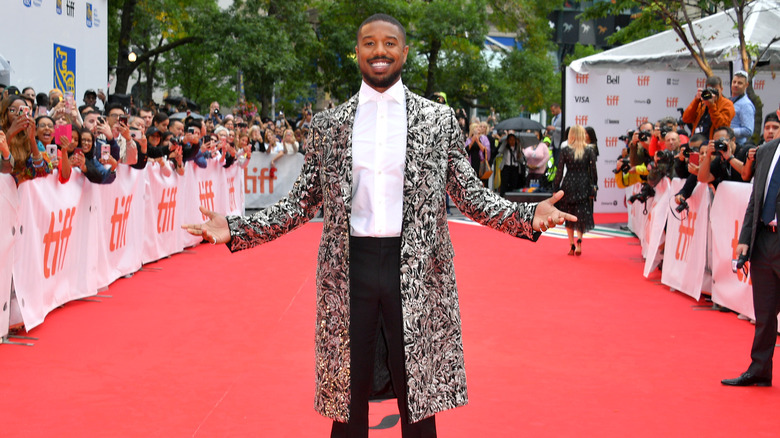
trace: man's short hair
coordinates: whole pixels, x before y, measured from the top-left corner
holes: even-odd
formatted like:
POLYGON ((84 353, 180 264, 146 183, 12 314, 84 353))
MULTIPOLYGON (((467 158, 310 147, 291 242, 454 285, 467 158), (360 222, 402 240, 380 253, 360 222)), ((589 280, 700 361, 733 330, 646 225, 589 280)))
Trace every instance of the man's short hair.
POLYGON ((766 122, 771 122, 780 123, 780 116, 779 118, 776 112, 771 112, 765 117, 764 124, 768 123, 766 122))
POLYGON ((556 102, 553 103, 549 106, 553 107, 560 108, 560 104, 556 102))
POLYGON ((748 79, 749 76, 747 72, 743 70, 740 70, 736 72, 735 71, 734 76, 740 76, 746 78, 744 79, 748 79))
POLYGON ((378 21, 386 22, 392 24, 398 28, 401 32, 403 39, 403 44, 406 45, 406 32, 404 27, 398 20, 391 16, 383 13, 377 13, 365 19, 358 28, 356 38, 360 39, 359 38, 360 32, 363 26, 370 23, 378 21))
POLYGON ((119 109, 123 111, 123 113, 126 113, 124 106, 121 103, 117 102, 113 102, 108 104, 107 104, 105 108, 105 114, 109 115, 112 110, 119 109))
POLYGON ((187 128, 194 127, 198 129, 199 131, 201 128, 201 121, 197 119, 191 118, 190 118, 185 125, 185 129, 187 128))
POLYGON ((728 135, 728 138, 733 140, 735 138, 735 134, 733 130, 728 126, 722 126, 713 130, 713 137, 716 132, 722 131, 726 131, 728 135))
POLYGON ((139 113, 140 115, 140 111, 149 112, 153 114, 154 114, 154 110, 151 108, 147 106, 144 106, 140 108, 139 113))
POLYGON ((676 119, 672 117, 668 117, 668 116, 659 120, 659 124, 662 126, 667 125, 676 125, 677 123, 676 119))
POLYGON ((705 83, 707 87, 711 87, 722 86, 722 81, 720 77, 718 76, 714 76, 714 75, 707 78, 705 83))
POLYGON ((703 143, 707 140, 705 136, 701 133, 696 133, 691 136, 689 140, 689 143, 694 143, 699 142, 703 143))

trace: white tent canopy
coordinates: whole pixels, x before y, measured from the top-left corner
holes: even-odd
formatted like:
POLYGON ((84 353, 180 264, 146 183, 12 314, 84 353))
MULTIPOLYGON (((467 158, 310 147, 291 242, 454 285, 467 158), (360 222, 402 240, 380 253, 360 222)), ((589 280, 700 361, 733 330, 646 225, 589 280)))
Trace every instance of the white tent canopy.
MULTIPOLYGON (((672 29, 595 55, 573 61, 570 66, 575 72, 586 73, 592 69, 629 68, 639 70, 649 69, 660 70, 682 70, 699 67, 676 33, 672 29)), ((712 68, 726 68, 731 61, 740 64, 738 35, 734 10, 731 9, 694 21, 692 25, 695 33, 701 42, 712 68)), ((757 46, 759 51, 763 51, 776 35, 780 35, 780 4, 775 0, 757 0, 746 7, 745 34, 746 42, 757 46)), ((780 42, 772 45, 760 61, 780 62, 780 42)), ((690 37, 690 31, 686 28, 686 32, 690 37)))

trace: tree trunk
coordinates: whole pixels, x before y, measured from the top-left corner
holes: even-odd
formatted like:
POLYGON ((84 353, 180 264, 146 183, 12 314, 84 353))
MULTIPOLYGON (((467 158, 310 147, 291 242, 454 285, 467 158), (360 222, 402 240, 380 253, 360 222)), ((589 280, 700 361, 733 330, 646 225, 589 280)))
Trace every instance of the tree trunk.
POLYGON ((123 4, 119 39, 118 44, 118 52, 116 72, 116 78, 115 94, 125 94, 130 76, 137 66, 127 60, 130 44, 130 36, 137 0, 125 0, 123 4))
POLYGON ((431 49, 428 60, 429 61, 427 75, 427 81, 425 93, 424 97, 431 97, 436 90, 435 87, 435 72, 437 64, 438 56, 442 43, 440 39, 434 39, 431 43, 431 49))

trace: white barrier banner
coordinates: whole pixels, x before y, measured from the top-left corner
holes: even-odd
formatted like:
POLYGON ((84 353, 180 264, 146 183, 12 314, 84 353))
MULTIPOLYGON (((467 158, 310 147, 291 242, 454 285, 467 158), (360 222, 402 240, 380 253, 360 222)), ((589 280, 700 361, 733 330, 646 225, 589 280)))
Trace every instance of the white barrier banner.
POLYGON ((9 175, 0 175, 0 211, 3 211, 0 215, 0 260, 5 268, 0 271, 0 338, 5 337, 8 333, 10 318, 10 308, 12 271, 14 256, 14 236, 17 231, 16 226, 18 203, 17 189, 14 179, 9 175))
POLYGON ((91 183, 88 187, 92 190, 92 198, 98 213, 98 221, 97 230, 89 230, 95 244, 93 248, 97 249, 98 287, 106 287, 120 277, 137 271, 142 265, 143 236, 145 232, 144 219, 144 204, 145 172, 126 166, 118 166, 116 180, 110 184, 100 185, 91 183))
POLYGON ((228 207, 224 214, 231 215, 244 215, 244 201, 245 199, 243 181, 244 181, 244 169, 237 165, 234 165, 225 170, 225 181, 227 188, 227 200, 228 207))
POLYGON ((749 263, 745 264, 748 269, 748 275, 743 274, 742 270, 735 274, 731 268, 731 260, 736 258, 736 248, 746 209, 752 190, 752 184, 733 182, 723 182, 718 185, 713 203, 711 222, 712 236, 712 269, 713 285, 712 296, 713 302, 755 319, 752 298, 752 282, 749 274, 749 263))
POLYGON ((15 235, 14 248, 15 253, 13 275, 19 308, 25 327, 29 330, 42 323, 47 313, 57 307, 70 301, 96 294, 96 262, 92 245, 98 240, 91 238, 95 233, 97 211, 90 211, 89 198, 83 190, 90 185, 79 171, 74 171, 67 184, 59 184, 56 173, 22 183, 18 188, 20 205, 18 214, 19 232, 15 235))
MULTIPOLYGON (((679 214, 668 214, 664 257, 663 262, 662 283, 699 300, 701 294, 704 277, 704 271, 706 263, 706 250, 708 230, 709 201, 710 199, 708 186, 702 183, 698 183, 688 201, 689 209, 679 214)), ((672 186, 672 192, 677 194, 685 181, 681 179, 674 179, 672 186)))
POLYGON ((148 263, 181 251, 184 247, 184 232, 180 228, 179 217, 177 213, 183 209, 178 201, 182 199, 180 186, 184 179, 173 171, 167 177, 162 174, 161 167, 158 163, 150 161, 146 166, 145 211, 145 227, 143 243, 142 259, 143 263, 148 263))
POLYGON ((643 275, 647 278, 654 269, 660 264, 662 256, 660 252, 661 242, 665 241, 665 229, 667 221, 667 216, 669 212, 671 199, 676 192, 671 191, 672 184, 668 178, 664 178, 655 187, 655 194, 652 209, 649 214, 646 228, 642 245, 644 250, 645 263, 643 275))
POLYGON ((629 199, 636 194, 640 193, 642 185, 641 183, 637 183, 625 188, 625 196, 628 213, 628 228, 638 237, 641 243, 644 230, 643 223, 646 219, 646 215, 642 213, 645 207, 643 203, 639 202, 629 203, 629 199))
POLYGON ((244 172, 245 207, 251 209, 260 209, 270 206, 288 194, 299 175, 304 161, 304 156, 298 153, 281 157, 275 164, 276 169, 270 169, 271 155, 262 153, 253 153, 249 164, 244 172))

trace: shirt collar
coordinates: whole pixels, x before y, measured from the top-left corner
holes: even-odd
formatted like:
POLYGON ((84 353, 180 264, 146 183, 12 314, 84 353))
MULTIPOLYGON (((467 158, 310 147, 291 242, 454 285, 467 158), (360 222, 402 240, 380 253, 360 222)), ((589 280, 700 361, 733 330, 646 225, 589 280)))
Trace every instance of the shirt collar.
POLYGON ((358 106, 360 106, 371 101, 376 101, 380 100, 380 96, 385 99, 389 98, 399 104, 403 104, 405 96, 402 80, 399 77, 399 80, 383 93, 380 93, 371 87, 364 81, 362 81, 358 99, 358 106))

